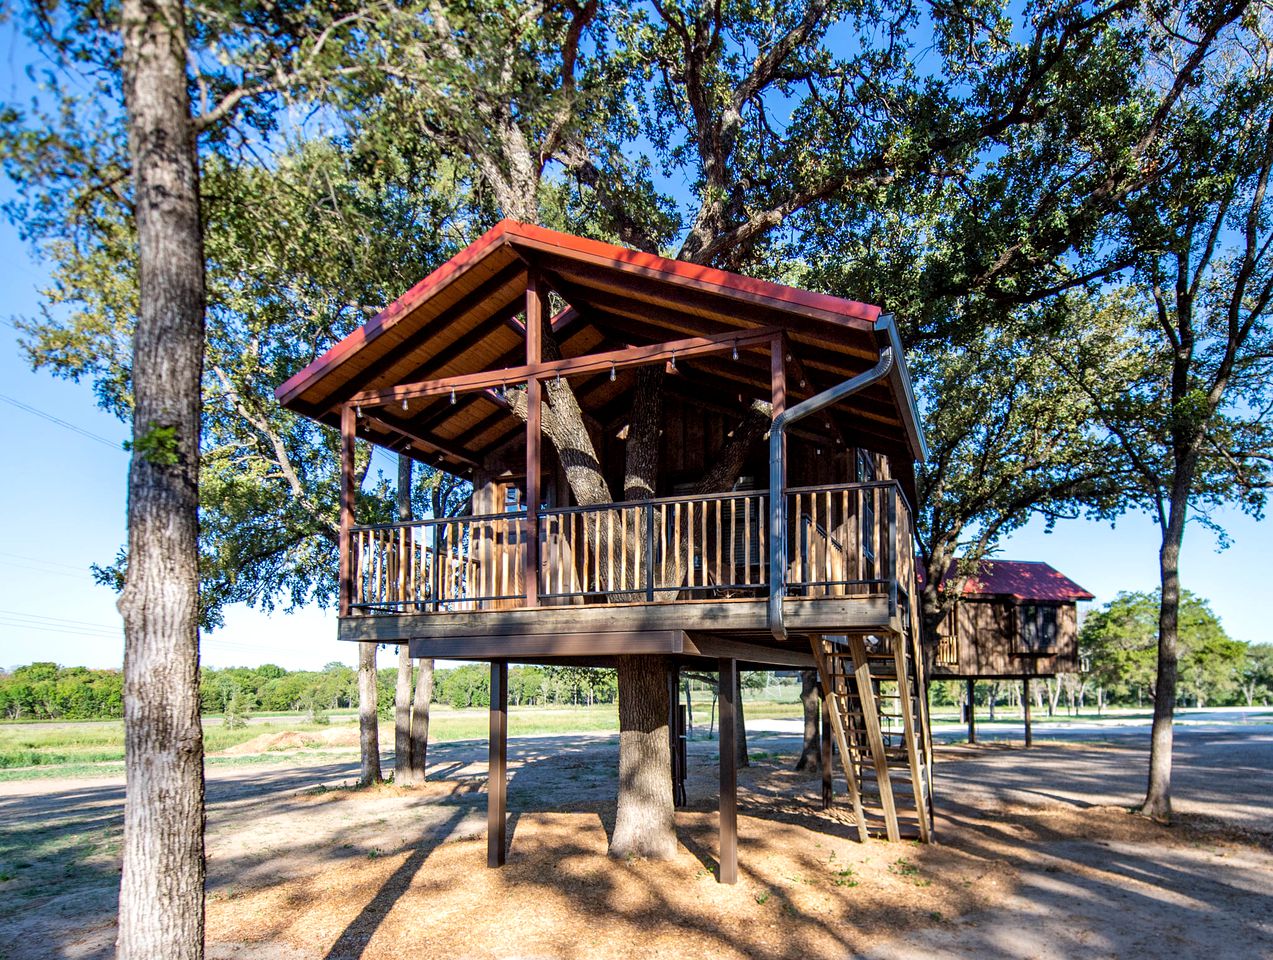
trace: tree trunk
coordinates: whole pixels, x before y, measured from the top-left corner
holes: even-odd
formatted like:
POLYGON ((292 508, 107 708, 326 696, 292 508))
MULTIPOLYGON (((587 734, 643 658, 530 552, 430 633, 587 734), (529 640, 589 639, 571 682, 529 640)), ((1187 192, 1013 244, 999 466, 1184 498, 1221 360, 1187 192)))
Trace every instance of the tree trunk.
POLYGON ((422 783, 426 780, 427 755, 430 715, 430 707, 434 686, 434 660, 430 658, 419 659, 419 673, 415 682, 415 690, 411 716, 410 764, 414 783, 422 783))
POLYGON ((819 726, 821 707, 821 693, 816 670, 802 670, 801 675, 801 697, 804 724, 803 733, 803 748, 795 768, 798 771, 809 769, 820 773, 821 763, 821 756, 819 726))
POLYGON ((382 780, 379 753, 378 724, 378 690, 376 670, 377 643, 359 642, 359 672, 358 677, 361 768, 360 785, 367 786, 382 780))
POLYGON ((1178 481, 1173 487, 1172 501, 1160 551, 1160 600, 1158 652, 1147 793, 1139 812, 1161 822, 1170 822, 1172 817, 1171 790, 1174 714, 1178 675, 1178 620, 1180 595, 1179 558, 1185 525, 1188 485, 1178 481))
POLYGON ((198 481, 205 296, 197 157, 188 96, 183 5, 177 0, 124 0, 121 12, 124 88, 138 240, 139 306, 132 354, 133 426, 129 480, 127 577, 118 605, 125 625, 124 684, 126 790, 117 954, 122 959, 196 960, 203 956, 205 878, 203 748, 198 685, 198 481))
POLYGON ((619 787, 614 834, 610 846, 610 855, 618 857, 638 856, 656 859, 670 859, 676 852, 668 722, 670 699, 666 680, 667 664, 665 658, 648 656, 620 656, 617 663, 620 724, 619 787))

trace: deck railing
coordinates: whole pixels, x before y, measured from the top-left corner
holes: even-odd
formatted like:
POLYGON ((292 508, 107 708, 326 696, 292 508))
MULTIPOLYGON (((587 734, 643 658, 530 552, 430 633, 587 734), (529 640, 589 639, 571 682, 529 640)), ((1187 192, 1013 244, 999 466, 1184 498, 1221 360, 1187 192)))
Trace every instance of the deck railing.
POLYGON ((948 667, 959 667, 958 638, 951 636, 939 636, 937 646, 935 663, 939 666, 948 667))
MULTIPOLYGON (((538 513, 538 603, 545 605, 766 597, 770 582, 768 551, 768 491, 736 491, 590 506, 541 509, 538 513)), ((528 527, 525 510, 500 514, 357 526, 350 532, 354 574, 348 609, 364 614, 506 609, 525 605, 528 527)), ((787 596, 824 597, 888 593, 895 603, 899 579, 908 585, 913 574, 909 513, 895 481, 788 489, 787 561, 783 579, 787 596)))

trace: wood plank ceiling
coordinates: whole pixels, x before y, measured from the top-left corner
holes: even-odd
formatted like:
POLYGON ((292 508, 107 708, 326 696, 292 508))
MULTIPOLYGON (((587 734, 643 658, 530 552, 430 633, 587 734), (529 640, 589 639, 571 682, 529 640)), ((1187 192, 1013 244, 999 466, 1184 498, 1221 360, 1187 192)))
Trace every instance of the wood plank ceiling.
MULTIPOLYGON (((657 257, 506 220, 280 387, 277 396, 285 407, 328 424, 338 425, 340 405, 360 391, 506 368, 524 363, 524 304, 528 270, 536 270, 559 300, 553 327, 563 358, 601 351, 770 326, 787 330, 789 403, 794 403, 868 368, 878 360, 877 308, 657 257)), ((367 409, 357 423, 359 435, 377 444, 463 475, 522 432, 497 389, 451 397, 418 398, 406 404, 367 409)), ((745 347, 731 353, 682 360, 667 378, 668 389, 690 398, 710 398, 717 408, 742 410, 753 398, 769 399, 770 387, 768 348, 745 347)), ((802 426, 806 434, 832 444, 836 437, 885 452, 908 452, 902 399, 886 381, 802 426)), ((634 372, 577 376, 571 381, 584 412, 609 429, 624 420, 634 372)))

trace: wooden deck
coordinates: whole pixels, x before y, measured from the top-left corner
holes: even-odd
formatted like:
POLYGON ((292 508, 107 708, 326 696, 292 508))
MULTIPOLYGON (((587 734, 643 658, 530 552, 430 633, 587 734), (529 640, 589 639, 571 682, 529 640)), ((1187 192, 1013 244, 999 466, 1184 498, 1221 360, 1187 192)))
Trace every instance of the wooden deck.
POLYGON ((809 651, 809 637, 817 635, 901 632, 896 616, 890 617, 887 593, 853 597, 789 598, 786 602, 786 622, 791 637, 784 643, 777 642, 767 629, 767 601, 750 599, 616 604, 345 617, 339 622, 341 640, 386 643, 409 641, 412 656, 484 660, 603 659, 622 654, 662 654, 689 659, 730 657, 751 664, 805 668, 816 666, 809 651))

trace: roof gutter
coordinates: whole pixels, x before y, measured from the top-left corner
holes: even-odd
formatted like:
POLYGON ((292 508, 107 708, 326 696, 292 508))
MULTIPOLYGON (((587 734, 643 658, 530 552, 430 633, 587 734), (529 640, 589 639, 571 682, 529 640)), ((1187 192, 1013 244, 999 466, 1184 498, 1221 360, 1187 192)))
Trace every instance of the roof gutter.
MULTIPOLYGON (((876 324, 877 331, 892 332, 887 344, 881 348, 878 363, 869 370, 805 400, 774 418, 770 434, 770 481, 768 626, 775 639, 782 641, 787 638, 783 605, 786 588, 787 508, 785 493, 785 434, 789 426, 888 377, 895 370, 902 354, 891 317, 882 317, 876 324)), ((903 372, 903 383, 909 392, 909 379, 903 372)), ((913 405, 913 397, 908 397, 909 402, 913 405)))

